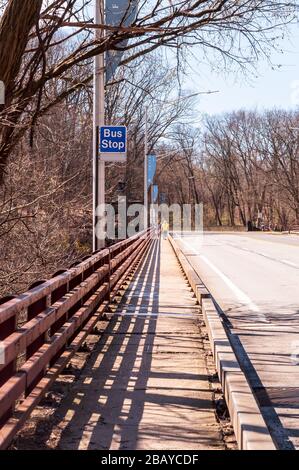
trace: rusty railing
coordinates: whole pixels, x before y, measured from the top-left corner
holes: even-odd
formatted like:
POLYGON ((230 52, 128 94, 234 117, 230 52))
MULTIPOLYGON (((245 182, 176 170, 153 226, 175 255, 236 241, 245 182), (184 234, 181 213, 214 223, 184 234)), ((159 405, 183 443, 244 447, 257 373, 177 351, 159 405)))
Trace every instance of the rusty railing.
POLYGON ((105 310, 110 301, 117 293, 128 275, 139 263, 152 240, 152 231, 148 230, 94 254, 67 270, 62 270, 55 274, 52 279, 35 283, 27 292, 21 295, 0 300, 0 366, 0 449, 6 449, 14 437, 55 379, 83 343, 105 310))

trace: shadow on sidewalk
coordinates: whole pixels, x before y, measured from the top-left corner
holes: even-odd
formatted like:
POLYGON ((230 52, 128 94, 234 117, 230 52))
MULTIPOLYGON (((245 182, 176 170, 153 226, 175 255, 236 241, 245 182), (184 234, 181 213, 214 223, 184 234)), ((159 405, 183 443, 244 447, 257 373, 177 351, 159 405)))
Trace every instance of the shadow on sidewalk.
POLYGON ((151 367, 151 361, 156 327, 157 317, 150 314, 158 311, 159 305, 160 265, 160 241, 155 241, 152 245, 142 266, 135 274, 129 287, 116 313, 110 321, 90 359, 78 383, 74 385, 71 394, 63 405, 64 418, 68 423, 61 435, 59 448, 109 449, 116 432, 120 448, 126 448, 128 425, 130 438, 130 448, 134 448, 137 440, 138 425, 142 417, 147 383, 151 367), (142 311, 148 314, 140 316, 133 316, 126 313, 128 300, 130 313, 142 305, 142 311), (118 314, 118 312, 125 312, 124 316, 118 314), (68 422, 68 414, 72 416, 68 422))
MULTIPOLYGON (((53 443, 48 442, 55 439, 57 449, 82 449, 102 450, 110 449, 133 450, 139 447, 140 439, 153 439, 157 443, 166 441, 175 445, 178 440, 189 448, 194 443, 199 442, 210 447, 214 446, 213 440, 201 426, 201 422, 194 423, 194 410, 206 411, 214 416, 211 397, 205 394, 201 397, 198 393, 198 381, 203 380, 208 383, 207 376, 192 368, 176 373, 175 355, 169 354, 166 365, 154 371, 152 365, 155 351, 154 345, 161 294, 161 242, 157 239, 151 246, 143 263, 134 276, 115 314, 109 322, 77 382, 71 386, 69 395, 64 399, 51 420, 52 424, 46 433, 41 424, 39 448, 53 448, 53 443), (155 384, 148 388, 149 378, 155 384), (175 380, 179 380, 173 389, 172 385, 175 380), (147 411, 144 419, 145 405, 147 411)), ((171 352, 168 333, 158 333, 171 352)), ((185 350, 197 346, 189 336, 189 345, 180 343, 185 350)), ((219 446, 219 439, 215 437, 215 445, 219 446)), ((172 333, 172 340, 176 340, 176 335, 172 333)), ((38 424, 36 435, 39 436, 38 424)))

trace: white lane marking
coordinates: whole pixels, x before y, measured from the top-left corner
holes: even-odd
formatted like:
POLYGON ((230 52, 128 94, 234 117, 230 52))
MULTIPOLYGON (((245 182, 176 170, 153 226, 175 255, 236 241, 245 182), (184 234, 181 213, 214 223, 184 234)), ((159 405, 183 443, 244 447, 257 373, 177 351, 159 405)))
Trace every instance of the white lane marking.
POLYGON ((260 319, 264 322, 270 323, 269 322, 264 315, 260 310, 258 306, 237 286, 221 271, 204 255, 200 254, 197 250, 195 250, 191 244, 181 239, 182 243, 189 249, 190 249, 204 261, 226 284, 234 294, 239 301, 243 304, 247 306, 251 311, 255 312, 260 319))
POLYGON ((287 260, 282 260, 282 262, 292 267, 298 268, 299 266, 296 264, 287 260))
MULTIPOLYGON (((230 241, 223 237, 222 240, 226 241, 226 246, 252 254, 252 253, 256 255, 261 256, 271 261, 276 261, 274 262, 285 264, 289 266, 294 268, 299 269, 299 265, 287 260, 283 259, 279 259, 272 256, 264 252, 259 252, 252 249, 241 247, 230 242, 230 241)), ((188 237, 188 240, 195 241, 197 240, 196 237, 188 237)), ((215 242, 215 246, 222 246, 224 245, 220 243, 216 244, 215 242)), ((205 246, 213 246, 211 245, 205 244, 207 245, 205 246)), ((264 242, 264 240, 257 240, 260 241, 264 242)))

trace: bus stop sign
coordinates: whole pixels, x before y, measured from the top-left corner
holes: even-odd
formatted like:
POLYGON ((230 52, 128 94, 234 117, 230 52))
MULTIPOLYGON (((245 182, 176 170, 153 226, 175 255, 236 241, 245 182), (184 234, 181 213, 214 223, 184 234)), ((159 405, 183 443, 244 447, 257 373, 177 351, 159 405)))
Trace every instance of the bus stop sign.
POLYGON ((127 130, 126 126, 102 126, 99 130, 99 156, 101 160, 106 161, 125 161, 127 154, 127 130))

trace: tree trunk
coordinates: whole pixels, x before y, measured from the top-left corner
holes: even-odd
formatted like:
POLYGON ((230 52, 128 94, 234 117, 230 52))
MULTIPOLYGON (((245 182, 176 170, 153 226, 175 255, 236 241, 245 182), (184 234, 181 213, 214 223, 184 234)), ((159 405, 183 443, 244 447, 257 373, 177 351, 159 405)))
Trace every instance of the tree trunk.
MULTIPOLYGON (((15 85, 16 79, 20 71, 22 60, 28 41, 30 31, 38 21, 42 4, 42 0, 10 0, 0 21, 0 80, 5 84, 5 103, 4 107, 11 105, 11 96, 15 85)), ((8 155, 8 140, 12 138, 13 130, 10 125, 0 128, 0 183, 1 183, 6 162, 8 155)))
POLYGON ((42 4, 42 0, 9 0, 8 4, 2 17, 0 23, 0 78, 4 83, 6 87, 6 92, 8 95, 14 84, 15 79, 19 72, 24 52, 27 45, 29 34, 32 28, 38 21, 42 4))

